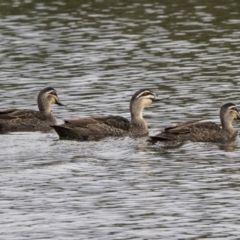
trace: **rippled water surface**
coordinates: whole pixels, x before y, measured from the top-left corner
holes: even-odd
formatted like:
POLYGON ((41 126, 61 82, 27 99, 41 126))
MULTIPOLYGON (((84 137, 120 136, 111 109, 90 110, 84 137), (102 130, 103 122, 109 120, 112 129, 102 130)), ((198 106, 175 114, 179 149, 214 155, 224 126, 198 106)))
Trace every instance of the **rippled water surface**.
MULTIPOLYGON (((60 124, 64 118, 97 114, 118 114, 129 118, 129 102, 133 93, 140 88, 150 88, 160 97, 168 93, 172 97, 159 103, 154 103, 143 112, 151 134, 156 134, 162 127, 188 119, 211 119, 219 123, 218 112, 222 104, 229 102, 239 104, 240 67, 240 1, 191 0, 173 1, 125 1, 91 0, 87 1, 61 0, 54 1, 16 0, 2 0, 0 4, 0 96, 1 108, 28 108, 37 109, 36 100, 38 92, 46 86, 52 86, 57 90, 61 101, 67 104, 67 108, 53 105, 52 109, 60 124)), ((59 141, 56 132, 46 133, 39 132, 27 133, 21 132, 0 135, 1 146, 0 153, 1 164, 0 201, 0 239, 144 239, 238 239, 240 234, 239 199, 240 176, 239 171, 240 140, 228 145, 190 143, 175 149, 164 149, 159 145, 151 145, 146 142, 146 138, 138 139, 125 138, 104 140, 97 142, 59 141)), ((239 129, 240 122, 233 125, 239 129)))

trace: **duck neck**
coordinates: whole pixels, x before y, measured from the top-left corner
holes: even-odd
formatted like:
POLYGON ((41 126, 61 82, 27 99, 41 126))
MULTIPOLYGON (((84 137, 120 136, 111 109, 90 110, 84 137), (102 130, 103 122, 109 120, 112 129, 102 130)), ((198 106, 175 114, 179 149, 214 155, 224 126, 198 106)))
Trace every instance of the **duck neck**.
POLYGON ((45 116, 47 116, 51 115, 50 106, 50 104, 42 99, 38 99, 38 106, 39 110, 41 113, 42 114, 45 116))
POLYGON ((131 115, 131 120, 132 130, 134 130, 134 129, 138 132, 140 133, 145 132, 147 133, 148 132, 148 128, 145 121, 144 120, 142 115, 143 109, 139 107, 134 107, 134 109, 131 105, 130 107, 131 115))
POLYGON ((222 128, 225 132, 226 131, 232 134, 236 132, 235 131, 232 125, 232 121, 226 121, 226 119, 222 118, 221 119, 222 128))

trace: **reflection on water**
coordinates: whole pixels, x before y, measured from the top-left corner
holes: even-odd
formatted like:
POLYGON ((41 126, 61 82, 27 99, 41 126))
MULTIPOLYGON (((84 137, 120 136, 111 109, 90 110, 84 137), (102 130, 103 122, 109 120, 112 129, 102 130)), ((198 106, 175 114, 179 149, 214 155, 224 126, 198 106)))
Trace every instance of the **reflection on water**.
MULTIPOLYGON (((230 102, 238 104, 240 45, 239 17, 240 5, 239 1, 149 1, 130 2, 125 0, 115 1, 100 0, 80 1, 67 0, 49 1, 29 0, 25 1, 7 0, 0 2, 0 78, 0 94, 1 108, 37 108, 36 101, 38 91, 47 86, 55 87, 62 102, 67 104, 68 108, 51 107, 60 124, 64 118, 97 114, 119 114, 129 118, 129 101, 134 91, 144 87, 152 89, 157 95, 170 94, 171 98, 147 108, 144 112, 152 136, 165 126, 188 119, 211 119, 219 122, 218 112, 223 103, 230 102)), ((60 141, 54 132, 38 133, 15 133, 0 135, 1 143, 0 155, 2 160, 1 175, 1 235, 6 239, 80 239, 120 239, 196 239, 205 238, 226 239, 239 238, 238 215, 239 162, 240 144, 239 139, 231 145, 201 144, 188 143, 178 148, 168 149, 148 144, 145 139, 108 139, 98 142, 86 142, 60 141)), ((239 123, 234 123, 235 127, 239 128, 239 123)))

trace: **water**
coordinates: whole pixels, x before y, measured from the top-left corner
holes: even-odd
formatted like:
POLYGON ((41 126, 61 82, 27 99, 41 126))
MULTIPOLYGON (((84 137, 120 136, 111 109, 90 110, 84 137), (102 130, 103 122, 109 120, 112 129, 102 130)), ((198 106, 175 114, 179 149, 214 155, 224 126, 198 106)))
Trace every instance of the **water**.
MULTIPOLYGON (((133 93, 140 88, 150 88, 158 95, 170 94, 171 98, 152 105, 143 112, 151 134, 157 134, 162 127, 188 119, 210 119, 217 122, 219 109, 223 103, 232 102, 239 105, 239 92, 240 32, 239 25, 240 3, 236 1, 161 1, 97 1, 36 1, 32 0, 20 1, 13 0, 0 2, 0 88, 1 108, 36 108, 36 98, 39 91, 47 86, 55 87, 61 100, 68 108, 53 105, 52 109, 60 124, 64 118, 97 114, 116 114, 129 117, 129 101, 133 93)), ((176 149, 164 149, 160 146, 147 144, 146 138, 138 139, 124 138, 90 142, 60 141, 54 131, 47 133, 12 133, 0 135, 1 146, 0 155, 1 162, 0 205, 0 239, 174 239, 237 239, 240 233, 239 226, 239 169, 240 139, 229 145, 189 143, 176 149)), ((237 121, 234 126, 239 129, 237 121)))

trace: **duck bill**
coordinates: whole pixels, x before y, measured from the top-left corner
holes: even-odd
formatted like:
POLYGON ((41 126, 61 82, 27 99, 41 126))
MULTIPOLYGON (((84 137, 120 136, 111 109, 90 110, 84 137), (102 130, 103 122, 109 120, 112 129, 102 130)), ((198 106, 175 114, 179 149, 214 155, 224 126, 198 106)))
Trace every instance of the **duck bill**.
POLYGON ((172 96, 168 95, 164 95, 160 98, 155 98, 151 100, 154 102, 159 102, 170 98, 172 96))
POLYGON ((58 100, 56 100, 55 104, 59 105, 60 106, 65 106, 66 108, 66 105, 62 103, 58 100))
POLYGON ((161 100, 162 99, 155 98, 151 100, 153 101, 151 102, 160 102, 161 100))

